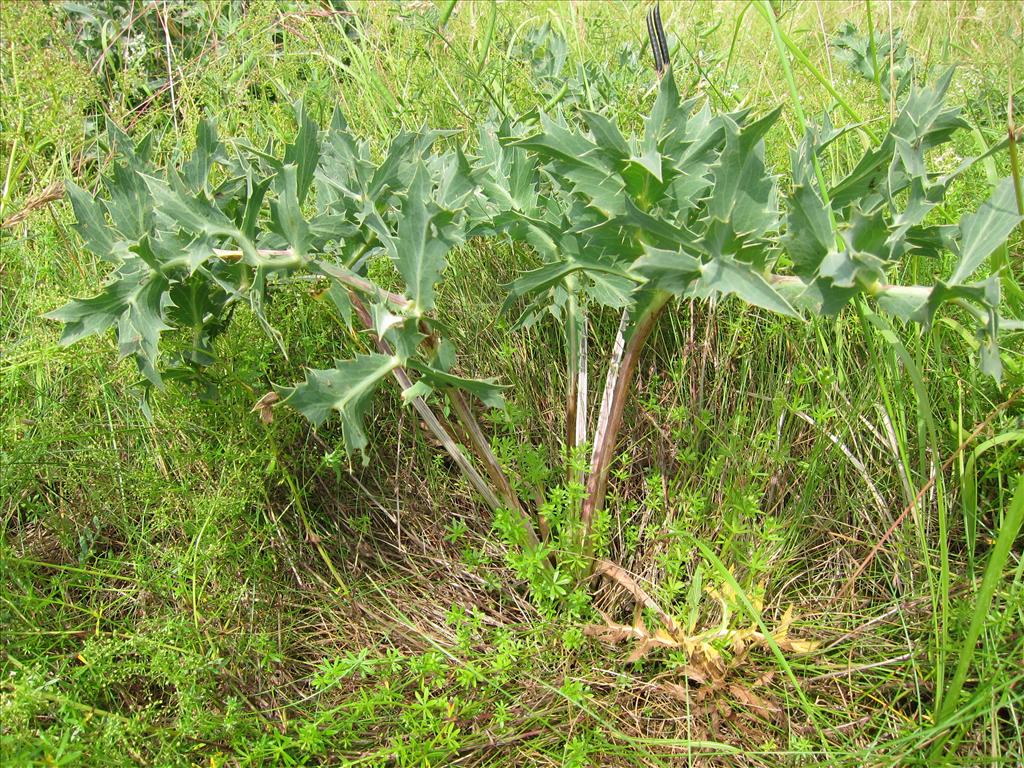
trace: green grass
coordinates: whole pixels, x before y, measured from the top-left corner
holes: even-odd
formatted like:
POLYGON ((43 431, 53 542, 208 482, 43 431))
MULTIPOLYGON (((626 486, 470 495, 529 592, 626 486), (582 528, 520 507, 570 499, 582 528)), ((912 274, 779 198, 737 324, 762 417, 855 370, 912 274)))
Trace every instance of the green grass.
MULTIPOLYGON (((637 374, 638 397, 626 417, 610 494, 609 554, 676 618, 694 629, 776 627, 790 605, 796 613, 791 635, 820 643, 810 654, 789 653, 778 644, 724 656, 712 675, 678 649, 629 660, 630 644, 609 645, 585 636, 583 622, 534 607, 504 561, 504 548, 458 472, 438 456, 414 415, 390 395, 376 401, 369 469, 339 457, 340 430, 328 424, 315 435, 299 415, 282 411, 266 426, 249 409, 267 389, 360 344, 298 286, 277 293, 269 311, 289 353, 286 361, 244 313, 218 342, 214 392, 174 383, 152 397, 150 419, 138 406, 138 374, 107 335, 63 350, 44 312, 94 290, 105 269, 78 244, 69 203, 61 199, 0 230, 0 760, 9 765, 1015 765, 1024 761, 1024 561, 1021 538, 1024 401, 1011 402, 958 454, 960 443, 1024 383, 1019 334, 1007 336, 1002 387, 980 376, 955 313, 926 334, 853 311, 831 321, 801 323, 726 304, 675 307, 659 327, 637 374), (844 596, 843 587, 905 508, 910 512, 844 596)), ((215 1, 207 6, 167 3, 188 39, 171 35, 174 100, 167 88, 164 35, 136 40, 147 55, 92 68, 104 45, 76 45, 59 6, 0 5, 0 167, 5 221, 56 180, 70 178, 93 190, 110 151, 96 135, 104 109, 137 139, 152 129, 165 159, 187 150, 200 118, 213 114, 225 135, 282 143, 293 133, 291 102, 300 96, 323 124, 336 103, 377 151, 401 128, 427 124, 468 134, 491 109, 522 113, 559 94, 533 78, 518 45, 545 20, 566 39, 567 70, 625 124, 635 124, 653 101, 651 65, 620 62, 621 48, 640 50, 646 6, 630 4, 457 3, 439 31, 448 3, 352 4, 359 35, 311 4, 251 2, 242 16, 215 1)), ((824 43, 844 19, 899 29, 928 74, 959 64, 954 90, 977 129, 956 139, 961 157, 1004 136, 1008 74, 1024 71, 1020 3, 775 3, 786 62, 763 15, 754 6, 666 2, 662 10, 680 86, 722 109, 784 105, 784 120, 768 135, 768 158, 780 166, 800 134, 800 115, 828 113, 840 125, 855 111, 868 130, 834 146, 821 172, 829 179, 850 168, 852 149, 891 114, 876 85, 837 61, 824 43)), ((509 383, 510 411, 497 418, 508 446, 534 441, 540 461, 558 469, 564 359, 551 327, 511 333, 498 288, 535 257, 503 245, 470 245, 455 252, 439 305, 453 327, 483 329, 460 340, 460 370, 509 383)), ((987 196, 989 177, 981 167, 960 181, 940 218, 956 219, 987 196)), ((597 587, 592 606, 626 625, 640 615, 621 588, 597 587)), ((591 347, 610 345, 618 318, 593 316, 591 347)), ((1020 280, 1024 241, 1018 229, 1007 248, 1012 280, 1020 280)), ((1008 174, 1007 155, 993 157, 991 175, 1008 174)))

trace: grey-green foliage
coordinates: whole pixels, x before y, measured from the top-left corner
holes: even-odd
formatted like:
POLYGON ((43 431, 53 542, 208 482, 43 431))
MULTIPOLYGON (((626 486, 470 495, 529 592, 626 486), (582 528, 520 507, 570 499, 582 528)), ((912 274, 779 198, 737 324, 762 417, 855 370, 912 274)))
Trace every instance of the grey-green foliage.
POLYGON ((1011 179, 1002 179, 976 213, 964 216, 959 224, 927 223, 928 214, 943 202, 950 186, 975 160, 969 157, 950 173, 937 174, 927 171, 926 152, 949 141, 955 130, 968 127, 957 108, 946 107, 943 101, 951 79, 951 71, 929 88, 913 89, 893 124, 877 147, 869 149, 846 176, 826 190, 828 204, 814 178, 814 161, 839 133, 828 128, 810 130, 793 156, 794 186, 783 243, 792 258, 794 272, 805 286, 799 300, 811 309, 833 315, 861 291, 877 297, 880 307, 903 319, 929 324, 942 304, 955 300, 979 319, 980 362, 984 370, 998 380, 1002 371, 998 350, 1000 287, 998 274, 972 283, 971 278, 1021 221, 1015 205, 1011 179), (897 286, 887 283, 893 269, 913 253, 936 259, 951 251, 958 259, 953 274, 929 287, 897 286))
POLYGON ((870 51, 872 43, 870 36, 861 33, 852 21, 847 20, 837 30, 830 40, 835 58, 866 79, 878 82, 885 100, 889 99, 893 90, 898 94, 903 93, 912 81, 917 61, 908 53, 907 44, 899 29, 884 30, 874 34, 874 52, 870 51))
POLYGON ((117 325, 120 350, 135 357, 143 374, 158 387, 168 366, 204 366, 215 358, 211 340, 223 329, 234 306, 247 305, 272 337, 277 337, 265 309, 269 287, 304 272, 320 278, 345 323, 373 328, 381 339, 376 352, 307 373, 306 381, 279 391, 316 424, 338 411, 349 451, 366 446, 365 415, 372 393, 400 367, 412 377, 405 399, 453 387, 500 405, 500 389, 491 381, 471 381, 452 374, 451 346, 434 314, 436 286, 445 277, 448 250, 473 236, 511 237, 536 249, 543 265, 520 274, 509 286, 509 305, 525 302, 524 322, 592 304, 626 310, 635 319, 672 296, 688 299, 731 295, 774 312, 835 314, 860 294, 875 298, 882 309, 904 319, 928 324, 943 304, 956 301, 977 317, 983 367, 998 378, 999 283, 996 275, 972 282, 972 276, 1019 222, 1009 181, 1002 181, 981 208, 958 223, 932 223, 927 217, 971 159, 946 176, 927 171, 926 153, 966 125, 957 109, 944 106, 948 75, 926 90, 912 90, 892 127, 837 184, 821 187, 823 149, 843 133, 826 124, 810 130, 792 156, 794 184, 784 195, 765 162, 763 138, 780 114, 777 110, 756 118, 748 111, 716 115, 705 105, 681 101, 673 80, 667 76, 640 136, 626 136, 603 114, 583 110, 579 127, 548 115, 484 126, 474 155, 436 148, 444 132, 425 130, 397 135, 379 163, 372 159, 367 142, 355 139, 339 112, 324 132, 300 109, 296 140, 282 149, 222 142, 209 122, 200 126, 195 154, 177 167, 155 168, 146 139, 136 147, 114 126, 107 127, 121 157, 104 183, 107 194, 95 198, 71 184, 69 192, 85 247, 116 266, 105 289, 95 297, 76 300, 49 315, 65 323, 64 344, 117 325), (903 286, 890 282, 911 253, 937 257, 947 251, 959 258, 953 274, 928 286, 903 286), (391 294, 367 279, 367 263, 376 257, 390 258, 404 281, 403 296, 391 294), (189 330, 193 349, 172 362, 160 356, 159 337, 173 327, 189 330))
POLYGON ((777 118, 778 110, 753 120, 748 111, 718 116, 692 102, 681 102, 671 78, 666 78, 642 136, 623 137, 613 123, 596 113, 582 112, 588 130, 574 130, 564 122, 541 115, 538 129, 519 139, 507 138, 500 161, 485 157, 492 167, 539 164, 535 197, 506 189, 489 197, 506 205, 507 229, 535 246, 547 263, 511 283, 510 298, 528 297, 527 320, 546 308, 558 313, 569 293, 578 292, 581 306, 591 302, 613 307, 645 305, 637 298, 658 290, 688 299, 727 294, 781 314, 796 314, 796 309, 834 315, 861 293, 874 297, 885 310, 903 319, 929 324, 942 303, 956 301, 977 317, 983 369, 998 379, 999 283, 997 275, 973 283, 970 278, 1020 221, 1014 205, 1010 179, 1002 180, 980 209, 957 224, 928 224, 925 217, 944 200, 950 184, 975 162, 967 158, 951 173, 940 175, 927 171, 926 152, 949 141, 954 131, 967 126, 958 109, 944 105, 951 72, 928 88, 912 90, 890 129, 839 182, 822 190, 816 168, 825 147, 844 133, 826 124, 812 129, 792 155, 793 185, 780 209, 778 184, 764 162, 763 136, 777 118), (901 286, 889 282, 897 267, 914 253, 937 258, 947 251, 960 257, 953 275, 930 286, 901 286))
POLYGON ((48 315, 65 323, 62 344, 117 326, 121 353, 134 356, 147 380, 160 388, 169 360, 160 360, 159 335, 173 327, 189 330, 194 347, 175 364, 205 366, 215 359, 212 341, 236 304, 248 305, 273 339, 277 336, 265 313, 268 289, 304 271, 323 278, 331 286, 330 295, 346 323, 354 323, 349 287, 355 284, 389 351, 340 362, 333 369, 308 371, 305 383, 279 389, 288 401, 318 424, 333 410, 340 414, 347 449, 365 448, 364 415, 372 395, 393 369, 407 365, 419 373, 416 395, 428 394, 432 386, 460 387, 491 405, 501 405, 500 389, 490 382, 465 380, 448 372, 452 360, 438 326, 425 313, 433 309, 435 286, 446 266, 446 252, 465 237, 467 198, 476 193, 464 159, 453 153, 431 153, 431 145, 444 133, 433 131, 399 134, 381 163, 371 162, 368 144, 353 139, 339 113, 324 134, 300 108, 298 137, 278 154, 272 145, 260 150, 241 142, 225 147, 210 122, 200 125, 196 150, 186 163, 160 171, 149 162, 147 140, 135 148, 113 124, 107 128, 123 155, 105 182, 108 198, 94 198, 72 184, 68 187, 85 247, 117 266, 99 296, 73 301, 48 315), (367 260, 379 255, 390 257, 406 282, 405 297, 390 295, 364 279, 367 260), (314 214, 304 216, 304 203, 314 188, 314 214))
POLYGON ((563 35, 552 26, 550 22, 546 21, 540 25, 529 29, 515 47, 514 58, 527 63, 537 94, 548 104, 558 104, 568 112, 598 104, 608 104, 613 94, 646 88, 647 70, 640 62, 642 51, 634 45, 624 44, 608 67, 591 61, 581 62, 572 67, 569 62, 569 47, 563 35))

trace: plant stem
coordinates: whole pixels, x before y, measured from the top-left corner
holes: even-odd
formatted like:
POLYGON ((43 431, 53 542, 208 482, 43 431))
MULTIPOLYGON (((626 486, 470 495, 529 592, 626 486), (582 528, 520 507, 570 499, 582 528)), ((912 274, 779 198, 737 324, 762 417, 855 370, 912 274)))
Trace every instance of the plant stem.
POLYGON ((439 17, 438 28, 440 29, 444 29, 454 10, 458 0, 448 0, 443 6, 439 17))
POLYGON ((877 49, 874 24, 872 16, 870 0, 866 0, 865 4, 866 8, 867 22, 869 37, 869 54, 871 59, 874 81, 880 97, 882 93, 881 86, 880 73, 878 63, 877 49))
POLYGON ((497 5, 496 1, 489 4, 490 8, 485 34, 477 67, 477 73, 483 72, 491 45, 496 24, 497 5))
POLYGON ((384 291, 374 284, 351 271, 320 260, 315 262, 315 266, 324 274, 349 287, 374 296, 379 296, 399 308, 406 308, 412 302, 404 296, 384 291))
POLYGON ((588 325, 586 313, 581 313, 579 329, 579 342, 575 374, 577 382, 576 427, 574 438, 576 446, 582 445, 586 439, 588 419, 588 325))
MULTIPOLYGON (((566 430, 565 443, 570 454, 576 445, 575 441, 577 417, 577 396, 578 380, 576 374, 578 366, 578 334, 575 297, 570 294, 569 305, 567 309, 565 340, 567 382, 565 407, 566 411, 566 430)), ((571 468, 567 468, 567 477, 570 482, 573 478, 571 468)))
POLYGON ((1017 145, 1018 139, 1015 122, 1012 77, 1012 69, 1009 79, 1007 111, 1008 129, 1008 146, 1011 172, 1018 213, 1024 216, 1024 190, 1022 190, 1022 183, 1017 145))
MULTIPOLYGON (((810 60, 807 56, 779 26, 769 3, 765 0, 761 0, 756 6, 771 28, 781 54, 783 46, 789 50, 797 60, 807 68, 818 82, 822 85, 850 117, 859 124, 864 122, 861 117, 835 88, 824 75, 810 60)), ((877 143, 877 137, 867 125, 861 125, 860 129, 865 132, 872 142, 877 143)), ((784 72, 788 72, 791 79, 792 75, 788 60, 783 56, 783 64, 784 72)), ((802 110, 798 108, 802 131, 804 121, 802 110)))
MULTIPOLYGON (((468 459, 431 409, 421 397, 415 397, 411 403, 423 421, 440 442, 470 483, 481 495, 493 512, 504 507, 493 490, 468 459)), ((350 290, 349 295, 354 309, 364 326, 372 332, 378 350, 383 354, 390 356, 394 354, 389 343, 376 334, 372 319, 365 306, 355 292, 350 290)), ((392 370, 392 374, 404 392, 414 385, 404 367, 398 366, 392 370)), ((528 541, 537 539, 531 528, 527 533, 528 541)))
POLYGON ((445 391, 460 423, 464 428, 471 447, 485 468, 492 482, 507 502, 507 508, 517 513, 523 521, 527 529, 530 546, 534 548, 537 544, 537 536, 529 537, 533 533, 533 522, 522 506, 521 502, 512 487, 497 458, 491 450, 486 438, 463 395, 459 390, 448 387, 445 391))
MULTIPOLYGON (((575 295, 570 294, 569 305, 567 311, 566 336, 567 385, 566 390, 566 445, 570 457, 572 452, 585 442, 588 416, 587 411, 587 322, 586 315, 575 295)), ((572 469, 570 460, 567 467, 567 481, 572 482, 580 479, 572 469)))
POLYGON ((659 292, 651 297, 647 306, 635 320, 627 340, 625 329, 626 315, 624 314, 610 364, 596 433, 586 496, 583 502, 581 517, 583 532, 583 553, 589 559, 593 553, 593 543, 591 533, 594 514, 603 508, 610 468, 626 402, 628 398, 641 351, 670 297, 669 293, 659 292))
MULTIPOLYGON (((411 303, 406 297, 381 290, 378 286, 350 271, 324 261, 316 261, 315 265, 322 274, 329 277, 346 286, 360 291, 367 294, 378 295, 399 308, 405 308, 411 303)), ((244 255, 242 250, 213 248, 214 255, 224 261, 231 262, 240 261, 244 255)), ((258 249, 254 252, 260 257, 266 259, 271 259, 275 257, 294 257, 294 251, 290 249, 258 249)))

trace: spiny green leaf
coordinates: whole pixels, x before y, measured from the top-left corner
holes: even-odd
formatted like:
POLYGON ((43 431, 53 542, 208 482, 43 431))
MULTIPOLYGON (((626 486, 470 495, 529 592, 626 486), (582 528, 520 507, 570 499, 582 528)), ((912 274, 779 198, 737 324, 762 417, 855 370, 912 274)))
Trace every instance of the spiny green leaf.
POLYGON ((914 88, 880 145, 867 151, 849 174, 828 192, 834 210, 842 210, 856 201, 866 211, 891 201, 894 196, 908 185, 911 179, 923 174, 923 153, 929 149, 949 141, 953 133, 960 128, 969 128, 969 124, 960 116, 960 109, 945 107, 944 98, 951 82, 952 70, 948 70, 933 86, 923 89, 914 88))
POLYGON ((694 283, 693 294, 700 297, 707 297, 717 293, 726 295, 733 294, 738 296, 749 304, 759 306, 777 313, 794 317, 800 316, 777 290, 773 288, 763 276, 747 264, 735 260, 725 255, 702 265, 699 279, 694 283))
POLYGON ((609 160, 619 163, 624 162, 631 154, 629 146, 616 126, 606 117, 598 113, 582 109, 580 113, 594 137, 597 147, 609 160))
POLYGON ((829 251, 836 244, 827 208, 817 191, 808 181, 794 186, 788 201, 786 232, 782 241, 787 253, 793 262, 795 274, 808 277, 814 274, 829 251))
POLYGON ((62 307, 44 314, 45 318, 66 323, 59 342, 63 347, 93 334, 101 334, 112 326, 123 312, 131 295, 138 290, 138 279, 122 279, 115 280, 98 295, 90 298, 73 300, 62 307))
POLYGON ((295 140, 286 147, 283 162, 284 166, 295 165, 295 192, 299 206, 304 203, 318 165, 320 153, 319 128, 305 110, 300 101, 295 107, 299 128, 295 140))
POLYGON ((392 141, 385 159, 374 171, 366 193, 370 200, 380 199, 387 190, 402 190, 411 185, 411 181, 423 162, 423 157, 435 141, 442 136, 449 135, 450 131, 423 130, 415 133, 402 132, 392 141))
POLYGON ((451 224, 451 214, 439 209, 432 201, 432 183, 426 168, 421 162, 417 167, 406 197, 398 214, 397 238, 390 242, 391 256, 406 283, 406 295, 414 301, 419 310, 428 311, 434 308, 434 285, 439 279, 446 266, 445 254, 458 242, 459 234, 451 224))
POLYGON ((591 301, 603 306, 615 309, 624 309, 632 303, 632 294, 637 285, 635 279, 625 275, 612 274, 610 271, 584 270, 585 277, 583 291, 591 301))
POLYGON ((188 274, 192 274, 214 256, 214 242, 208 235, 201 233, 189 239, 176 233, 157 230, 155 236, 145 235, 131 250, 150 265, 152 269, 169 274, 173 271, 171 266, 186 266, 188 274))
POLYGON ((468 392, 476 397, 489 407, 496 408, 504 408, 504 402, 502 393, 505 388, 495 383, 493 379, 480 380, 463 378, 438 369, 419 361, 410 358, 408 362, 409 367, 421 374, 421 381, 425 381, 433 388, 453 387, 468 392))
POLYGON ((335 308, 346 327, 352 328, 352 305, 348 290, 343 286, 333 280, 326 294, 335 308))
POLYGON ((551 167, 553 171, 573 184, 574 191, 606 217, 619 216, 625 212, 625 187, 621 176, 612 170, 584 163, 571 163, 555 162, 551 167))
POLYGON ((203 233, 210 236, 232 236, 237 234, 237 229, 221 210, 214 205, 203 195, 191 195, 174 172, 169 172, 167 182, 150 176, 144 177, 156 201, 156 211, 168 228, 183 229, 192 233, 203 233))
POLYGON ((1002 244, 1013 230, 1024 218, 1019 215, 1017 211, 1012 178, 1008 177, 1000 181, 991 195, 979 208, 977 212, 964 216, 960 223, 961 238, 959 248, 959 262, 949 282, 959 283, 968 278, 994 250, 1002 244))
POLYGON ((118 320, 118 341, 119 351, 122 356, 134 355, 141 371, 147 379, 159 387, 163 385, 157 368, 159 335, 163 331, 172 328, 163 322, 163 316, 166 308, 170 301, 167 281, 162 275, 153 275, 140 285, 139 289, 130 297, 125 310, 118 320))
POLYGON ((961 107, 946 107, 945 96, 949 89, 954 72, 952 68, 945 71, 931 86, 921 89, 913 88, 896 121, 891 130, 892 134, 906 139, 913 145, 925 151, 948 141, 957 129, 969 129, 970 125, 961 115, 961 107))
POLYGON ((155 367, 159 334, 170 327, 163 322, 164 311, 169 301, 167 295, 168 281, 160 274, 143 268, 130 271, 122 270, 114 281, 100 294, 91 298, 74 300, 59 309, 46 313, 45 317, 65 323, 60 342, 63 347, 90 335, 103 333, 114 324, 118 324, 119 348, 122 356, 135 353, 139 361, 140 368, 149 379, 159 386, 161 382, 155 367))
POLYGON ((153 197, 144 180, 137 170, 127 165, 114 164, 112 176, 104 181, 110 197, 105 204, 115 229, 121 233, 127 240, 137 240, 144 236, 152 227, 153 197))
POLYGON ((403 365, 411 361, 426 336, 420 331, 417 319, 393 314, 385 303, 374 303, 371 308, 374 328, 377 334, 382 336, 391 344, 395 355, 403 365))
POLYGON ((641 169, 644 173, 640 174, 640 178, 635 180, 641 184, 649 184, 648 175, 658 182, 657 192, 660 192, 663 180, 663 155, 654 141, 645 141, 641 146, 639 152, 631 155, 622 171, 623 176, 630 188, 631 193, 635 196, 643 196, 650 197, 654 195, 644 194, 645 190, 632 182, 635 169, 641 169))
POLYGON ((333 206, 340 211, 352 206, 355 197, 363 194, 369 186, 374 167, 369 158, 369 152, 366 143, 356 141, 349 131, 348 126, 340 109, 336 109, 330 127, 323 142, 318 165, 314 176, 318 184, 318 201, 325 208, 333 206))
POLYGON ((319 426, 335 411, 340 415, 345 446, 349 453, 366 448, 365 416, 372 396, 383 381, 400 363, 396 358, 379 354, 358 355, 352 360, 336 361, 334 368, 325 370, 307 369, 305 381, 293 387, 274 387, 285 402, 298 410, 314 424, 319 426))
POLYGON ((556 122, 542 113, 540 116, 541 132, 525 138, 513 141, 511 145, 527 148, 547 158, 561 160, 571 164, 585 164, 594 166, 601 170, 609 167, 607 163, 599 159, 599 155, 595 151, 596 145, 581 134, 572 132, 564 123, 556 122))
POLYGON ((202 276, 193 276, 188 279, 174 284, 170 289, 171 304, 168 309, 168 318, 174 322, 177 327, 201 328, 211 316, 217 316, 223 309, 227 299, 227 294, 215 284, 207 280, 202 276))
POLYGON ((666 156, 677 157, 687 142, 688 119, 696 99, 685 102, 680 101, 678 88, 675 82, 673 73, 670 69, 667 74, 662 78, 654 106, 645 123, 645 139, 662 150, 666 156))
POLYGON ((152 147, 152 133, 148 134, 137 144, 115 123, 111 120, 109 116, 105 116, 105 127, 107 146, 111 152, 127 162, 129 166, 144 172, 149 166, 149 157, 152 147))
POLYGON ((99 202, 72 181, 68 180, 65 184, 77 221, 75 228, 83 238, 86 248, 104 261, 117 261, 114 252, 115 235, 104 218, 103 208, 99 202))
POLYGON ((657 217, 642 210, 628 197, 624 199, 625 214, 615 221, 620 225, 632 228, 636 240, 645 245, 669 249, 680 247, 694 250, 699 239, 697 235, 682 225, 675 225, 661 217, 657 217))
POLYGON ((520 274, 516 280, 504 287, 509 292, 501 311, 505 312, 519 298, 525 296, 534 296, 549 289, 574 274, 583 273, 598 286, 593 295, 600 301, 602 287, 606 290, 612 290, 612 302, 609 306, 622 306, 617 296, 619 289, 627 283, 635 282, 629 274, 615 266, 581 258, 565 258, 520 274))
POLYGON ((200 122, 197 128, 196 146, 191 157, 182 165, 182 174, 186 184, 192 192, 198 193, 206 190, 210 171, 215 160, 223 159, 220 140, 218 139, 215 124, 208 119, 200 122))
POLYGON ((496 205, 499 211, 515 210, 530 216, 534 215, 537 204, 535 161, 524 149, 504 144, 512 140, 510 124, 507 120, 498 125, 491 121, 482 126, 479 132, 479 157, 476 164, 476 179, 489 203, 496 205))
POLYGON ((477 190, 473 170, 461 147, 456 147, 455 152, 435 157, 434 162, 437 168, 438 190, 438 204, 446 210, 458 210, 467 206, 477 190))
POLYGON ((729 120, 725 120, 725 146, 718 160, 712 168, 713 180, 708 207, 709 216, 730 224, 736 234, 759 236, 774 227, 778 215, 776 185, 764 164, 763 135, 779 116, 781 109, 777 109, 753 123, 741 127, 729 120))
POLYGON ((874 34, 876 49, 872 58, 870 50, 870 38, 865 34, 861 34, 853 22, 847 21, 839 27, 831 41, 836 58, 866 79, 878 82, 881 87, 883 97, 887 102, 890 97, 890 82, 895 83, 897 93, 901 92, 910 81, 916 62, 907 52, 907 46, 899 29, 882 30, 874 34))
POLYGON ((307 255, 310 242, 309 224, 303 218, 297 193, 298 169, 295 165, 287 164, 282 167, 274 181, 278 199, 271 204, 272 220, 276 229, 286 240, 296 255, 303 258, 307 255))
POLYGON ((645 255, 634 262, 634 270, 647 280, 648 287, 668 292, 678 296, 688 295, 701 270, 701 260, 680 250, 668 250, 647 246, 645 250, 645 255))
POLYGON ((891 160, 895 140, 888 135, 879 148, 869 150, 863 155, 854 168, 839 182, 829 189, 829 196, 833 210, 841 210, 856 201, 862 200, 871 195, 876 195, 879 201, 883 200, 880 190, 885 170, 891 160))
POLYGON ((273 179, 269 177, 256 182, 251 173, 247 177, 245 202, 239 227, 243 235, 251 240, 256 238, 259 215, 266 192, 273 179))

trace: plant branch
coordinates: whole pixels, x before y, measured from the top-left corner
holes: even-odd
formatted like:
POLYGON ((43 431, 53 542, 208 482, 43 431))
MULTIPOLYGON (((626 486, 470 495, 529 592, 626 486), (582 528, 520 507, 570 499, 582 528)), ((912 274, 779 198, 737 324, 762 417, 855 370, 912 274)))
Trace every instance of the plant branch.
POLYGON ((590 473, 581 515, 584 554, 589 558, 594 553, 591 532, 594 514, 603 507, 610 468, 626 402, 629 394, 641 351, 662 311, 670 298, 670 294, 659 292, 636 320, 627 340, 625 329, 628 316, 624 313, 609 367, 594 444, 590 473))
MULTIPOLYGON (((587 409, 587 324, 586 314, 575 296, 571 294, 567 311, 566 338, 567 381, 566 394, 566 445, 570 456, 576 448, 585 442, 588 418, 587 409)), ((567 461, 567 481, 572 482, 582 479, 572 470, 572 461, 567 461)))
MULTIPOLYGON (((493 512, 503 507, 493 490, 463 453, 457 444, 424 400, 417 396, 412 400, 412 404, 423 421, 443 446, 470 483, 481 495, 493 512)), ((356 313, 366 328, 371 331, 378 349, 382 354, 390 356, 394 354, 390 344, 377 334, 371 317, 365 306, 354 291, 350 291, 350 298, 356 313)), ((391 373, 404 392, 414 385, 405 368, 398 365, 391 373)))
MULTIPOLYGON (((404 308, 410 304, 410 300, 401 295, 385 291, 371 282, 346 269, 343 269, 319 259, 315 264, 317 269, 325 275, 348 287, 369 295, 378 295, 397 307, 404 308)), ((294 250, 290 249, 255 249, 256 255, 264 259, 272 259, 276 257, 283 257, 296 258, 294 250)), ((243 250, 214 248, 213 252, 216 257, 228 262, 236 262, 241 260, 245 254, 243 250)))
POLYGON ((508 508, 517 513, 522 520, 526 531, 528 545, 532 549, 539 545, 539 540, 533 527, 534 522, 523 508, 521 503, 490 446, 478 422, 472 413, 462 393, 455 388, 449 388, 445 391, 460 423, 465 430, 471 447, 485 468, 492 482, 506 500, 508 508))
POLYGON ((1011 172, 1018 213, 1024 216, 1024 189, 1022 183, 1017 144, 1020 139, 1015 125, 1012 77, 1012 68, 1009 77, 1007 110, 1008 130, 1008 146, 1011 172))
POLYGON ((404 296, 383 290, 372 282, 361 277, 350 270, 339 267, 319 259, 315 265, 321 272, 348 287, 369 295, 382 297, 390 303, 399 308, 407 308, 412 302, 404 296))
POLYGON ((579 331, 579 342, 577 358, 577 365, 575 375, 577 383, 576 426, 574 438, 576 447, 585 443, 588 419, 588 323, 586 314, 582 312, 579 331))

